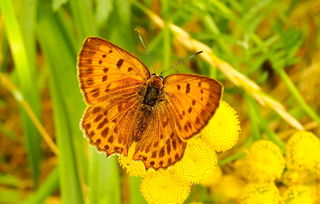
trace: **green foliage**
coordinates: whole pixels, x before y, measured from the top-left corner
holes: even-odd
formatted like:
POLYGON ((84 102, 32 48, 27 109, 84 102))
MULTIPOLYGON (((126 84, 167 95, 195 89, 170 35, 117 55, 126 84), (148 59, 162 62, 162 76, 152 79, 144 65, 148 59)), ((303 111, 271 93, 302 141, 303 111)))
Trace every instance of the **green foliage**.
MULTIPOLYGON (((33 30, 34 24, 34 19, 32 16, 34 11, 34 7, 33 3, 25 5, 29 12, 21 12, 25 14, 27 19, 22 19, 25 20, 29 19, 28 24, 20 23, 24 26, 19 26, 19 22, 15 15, 12 1, 1 1, 1 9, 3 17, 6 23, 6 29, 8 41, 16 67, 12 76, 17 82, 24 96, 34 111, 39 117, 40 113, 40 107, 39 94, 37 90, 37 84, 34 83, 36 78, 35 71, 35 55, 33 30)), ((41 152, 40 147, 40 136, 32 123, 22 108, 21 111, 22 125, 24 129, 25 141, 25 145, 28 152, 29 167, 30 167, 35 185, 38 185, 39 180, 41 152)))

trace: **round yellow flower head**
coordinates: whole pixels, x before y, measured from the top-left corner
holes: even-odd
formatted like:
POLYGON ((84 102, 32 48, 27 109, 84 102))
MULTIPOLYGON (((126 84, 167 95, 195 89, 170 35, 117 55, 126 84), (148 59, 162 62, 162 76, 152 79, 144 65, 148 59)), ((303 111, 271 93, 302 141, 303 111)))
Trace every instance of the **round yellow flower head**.
POLYGON ((276 186, 272 183, 250 183, 246 185, 246 186, 243 190, 241 198, 241 204, 258 204, 256 203, 263 204, 277 204, 280 202, 280 198, 279 191, 276 186))
POLYGON ((221 179, 217 185, 210 188, 214 194, 218 197, 224 198, 226 201, 222 203, 224 203, 228 200, 230 200, 230 202, 226 202, 229 203, 233 200, 233 201, 238 200, 245 185, 245 181, 233 174, 229 174, 231 175, 223 175, 221 179))
POLYGON ((308 170, 302 170, 286 169, 283 174, 282 177, 282 182, 288 186, 302 184, 311 184, 315 182, 316 176, 315 174, 308 170))
POLYGON ((210 120, 207 126, 201 131, 201 135, 211 144, 213 145, 214 149, 218 152, 222 152, 228 150, 234 146, 238 140, 240 131, 240 128, 238 116, 233 108, 225 102, 221 100, 219 107, 214 115, 210 120))
POLYGON ((259 140, 252 145, 248 151, 245 159, 244 160, 244 168, 246 169, 246 173, 245 177, 250 180, 255 181, 265 181, 263 182, 273 181, 281 177, 283 171, 285 166, 285 161, 283 156, 279 147, 270 141, 266 140, 259 140))
POLYGON ((148 172, 143 179, 141 186, 140 185, 142 194, 146 201, 150 204, 176 204, 182 203, 188 196, 190 191, 191 183, 178 177, 172 169, 168 169, 166 170, 159 170, 155 172, 148 172))
POLYGON ((288 204, 311 204, 316 203, 316 197, 314 189, 310 188, 312 187, 302 185, 299 185, 295 186, 291 186, 287 189, 285 191, 283 195, 283 203, 288 204))
POLYGON ((126 170, 129 175, 134 176, 138 176, 142 177, 146 174, 146 170, 144 165, 142 161, 136 161, 132 159, 135 149, 135 145, 132 145, 129 149, 128 156, 119 155, 118 159, 120 166, 126 170))
POLYGON ((188 141, 186 149, 183 158, 172 167, 180 177, 184 179, 193 183, 198 183, 202 180, 208 178, 212 173, 217 163, 217 157, 215 152, 210 145, 201 138, 196 137, 189 140, 188 141))
POLYGON ((320 164, 316 165, 314 169, 313 169, 315 176, 319 181, 320 179, 320 164))
POLYGON ((239 159, 234 162, 233 165, 232 165, 235 171, 234 172, 235 175, 240 177, 243 178, 247 178, 248 170, 247 164, 246 163, 246 159, 244 158, 240 159, 239 159))
POLYGON ((315 135, 310 132, 304 131, 297 131, 288 141, 286 147, 286 161, 288 168, 295 169, 305 169, 316 170, 320 165, 320 141, 315 135))
POLYGON ((316 203, 320 203, 320 182, 318 182, 318 184, 314 186, 315 193, 316 197, 315 196, 316 203))
POLYGON ((220 167, 219 166, 215 166, 213 169, 213 170, 210 175, 206 178, 201 180, 200 183, 201 184, 205 186, 212 186, 218 184, 221 179, 222 175, 222 171, 220 167))

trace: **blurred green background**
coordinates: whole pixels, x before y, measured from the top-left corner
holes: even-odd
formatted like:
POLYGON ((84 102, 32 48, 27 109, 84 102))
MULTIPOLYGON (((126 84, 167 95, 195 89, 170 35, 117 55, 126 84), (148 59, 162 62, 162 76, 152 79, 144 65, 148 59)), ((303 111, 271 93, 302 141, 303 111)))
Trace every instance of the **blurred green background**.
MULTIPOLYGON (((168 27, 160 29, 146 16, 141 7, 153 10, 167 23, 174 23, 187 31, 191 36, 212 48, 216 55, 229 63, 240 72, 256 82, 264 91, 282 103, 293 116, 309 130, 319 132, 320 90, 319 52, 320 2, 316 0, 301 1, 295 0, 244 0, 240 1, 224 0, 93 0, 0 0, 0 7, 0 131, 0 203, 96 203, 145 203, 139 191, 140 179, 127 176, 125 172, 119 168, 115 155, 108 159, 89 145, 79 128, 79 122, 85 106, 78 86, 76 64, 77 54, 85 38, 89 36, 100 36, 135 54, 151 68, 134 28, 138 28, 146 41, 157 70, 163 70, 181 58, 191 54, 177 43, 168 27), (55 154, 43 138, 47 134, 57 145, 59 153, 55 154)), ((219 71, 197 58, 171 71, 182 73, 198 73, 216 78, 224 84, 225 88, 224 98, 239 112, 243 130, 240 145, 268 136, 273 138, 277 133, 285 138, 292 129, 273 111, 260 105, 237 85, 233 84, 219 71)), ((205 187, 195 186, 187 201, 213 201, 205 187)), ((233 155, 221 155, 222 159, 233 155)))

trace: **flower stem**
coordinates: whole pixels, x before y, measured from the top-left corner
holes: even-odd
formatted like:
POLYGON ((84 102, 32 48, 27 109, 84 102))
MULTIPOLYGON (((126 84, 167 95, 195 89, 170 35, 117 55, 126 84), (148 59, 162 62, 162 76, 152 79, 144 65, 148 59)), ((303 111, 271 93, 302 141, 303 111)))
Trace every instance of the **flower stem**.
MULTIPOLYGON (((281 148, 282 152, 285 152, 285 146, 284 142, 280 139, 279 138, 276 133, 273 132, 268 126, 267 122, 261 114, 261 113, 256 103, 250 96, 246 95, 245 94, 245 98, 248 104, 249 108, 249 115, 254 115, 254 117, 256 121, 255 123, 257 123, 260 127, 262 129, 264 133, 268 135, 269 140, 276 144, 277 145, 281 148)), ((259 139, 262 137, 260 136, 261 137, 257 139, 259 139)), ((252 121, 252 118, 251 119, 252 121)))
POLYGON ((301 107, 305 112, 307 114, 315 121, 320 124, 320 118, 313 110, 304 100, 302 96, 298 91, 297 89, 287 74, 283 69, 282 69, 277 70, 277 71, 279 75, 287 86, 289 90, 293 96, 297 101, 301 107))
POLYGON ((255 141, 261 139, 261 136, 258 125, 259 121, 259 117, 258 119, 256 112, 258 112, 254 109, 256 109, 254 102, 250 96, 246 94, 244 94, 246 102, 247 102, 248 112, 250 120, 251 129, 252 133, 251 134, 253 141, 255 141))
POLYGON ((218 165, 221 166, 225 165, 233 161, 243 158, 246 154, 245 152, 238 152, 230 156, 218 161, 218 165))

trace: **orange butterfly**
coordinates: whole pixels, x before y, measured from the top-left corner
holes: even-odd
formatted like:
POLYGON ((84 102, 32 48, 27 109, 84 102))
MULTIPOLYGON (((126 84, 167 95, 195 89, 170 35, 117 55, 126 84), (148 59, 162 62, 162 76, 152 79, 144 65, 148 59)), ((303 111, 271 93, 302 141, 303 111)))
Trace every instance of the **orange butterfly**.
POLYGON ((89 105, 85 111, 81 122, 81 126, 85 134, 94 145, 101 151, 105 152, 108 156, 115 153, 119 153, 127 156, 129 147, 134 143, 136 144, 133 159, 142 161, 147 169, 151 167, 155 169, 164 168, 174 164, 182 158, 186 147, 186 141, 200 131, 214 114, 220 102, 223 87, 216 81, 204 76, 189 74, 173 74, 164 78, 155 74, 150 75, 148 68, 138 59, 126 51, 107 41, 96 37, 89 37, 85 41, 78 57, 78 74, 81 88, 85 101, 89 105))

